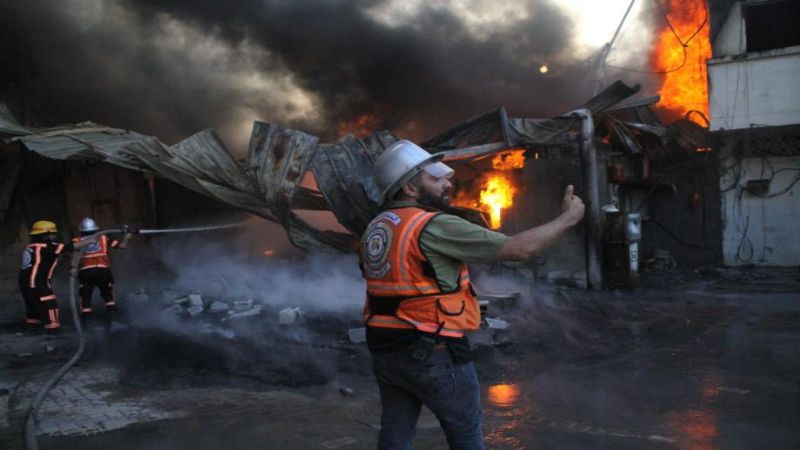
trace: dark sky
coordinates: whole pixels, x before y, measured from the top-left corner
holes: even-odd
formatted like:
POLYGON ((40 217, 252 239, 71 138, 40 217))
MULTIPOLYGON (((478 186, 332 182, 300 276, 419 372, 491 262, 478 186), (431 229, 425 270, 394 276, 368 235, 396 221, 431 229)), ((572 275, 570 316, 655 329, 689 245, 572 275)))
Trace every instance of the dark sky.
POLYGON ((573 22, 549 0, 509 2, 452 2, 450 8, 427 6, 438 2, 362 0, 245 0, 241 1, 201 0, 169 1, 151 0, 4 0, 0 5, 3 25, 1 62, 5 71, 1 93, 23 90, 38 119, 49 124, 89 120, 154 135, 171 144, 205 128, 216 128, 231 147, 239 152, 245 147, 253 119, 275 122, 333 139, 360 119, 366 129, 390 129, 404 137, 421 140, 484 111, 505 105, 515 116, 542 117, 558 115, 582 104, 590 94, 580 88, 588 67, 584 58, 572 57, 573 22), (548 74, 538 73, 542 63, 550 67, 548 74))

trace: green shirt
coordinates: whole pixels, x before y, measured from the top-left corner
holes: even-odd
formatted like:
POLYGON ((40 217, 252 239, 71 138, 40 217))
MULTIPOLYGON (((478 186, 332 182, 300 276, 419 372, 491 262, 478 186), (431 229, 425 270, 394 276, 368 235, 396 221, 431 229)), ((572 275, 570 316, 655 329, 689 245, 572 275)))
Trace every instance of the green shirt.
MULTIPOLYGON (((451 214, 441 213, 429 221, 421 233, 420 242, 420 247, 434 269, 440 287, 444 290, 455 290, 458 286, 458 277, 462 261, 484 263, 496 261, 497 255, 509 238, 504 234, 492 231, 451 214)), ((415 207, 431 208, 422 206, 412 201, 398 201, 390 203, 389 208, 415 207)))

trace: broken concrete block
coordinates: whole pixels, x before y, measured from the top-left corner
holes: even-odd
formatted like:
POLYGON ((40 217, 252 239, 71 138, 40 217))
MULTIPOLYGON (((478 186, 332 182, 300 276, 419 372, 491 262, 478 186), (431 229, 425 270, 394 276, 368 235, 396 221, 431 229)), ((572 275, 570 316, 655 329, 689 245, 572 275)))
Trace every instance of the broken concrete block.
POLYGON ((234 310, 238 312, 245 311, 252 309, 254 306, 254 300, 252 299, 247 299, 245 300, 238 300, 234 301, 233 308, 234 310))
POLYGON ((202 305, 194 305, 187 308, 187 311, 191 317, 195 317, 202 313, 204 309, 202 305))
POLYGON ((228 316, 222 319, 223 321, 232 320, 236 320, 248 317, 259 315, 261 313, 262 309, 260 305, 256 305, 256 306, 249 310, 240 312, 235 312, 232 314, 230 314, 230 310, 228 316))
POLYGON ((355 328, 348 330, 348 336, 350 342, 355 344, 364 343, 366 340, 366 328, 362 327, 363 328, 355 328))
POLYGON ((219 301, 214 301, 209 307, 209 312, 214 313, 222 313, 227 311, 231 309, 231 305, 227 303, 219 301))
POLYGON ((279 323, 285 325, 290 324, 301 321, 305 318, 305 312, 302 308, 298 307, 291 307, 283 309, 279 313, 279 323))
POLYGON ((485 320, 487 324, 490 329, 504 330, 509 328, 509 323, 505 320, 486 317, 485 320))
POLYGON ((188 295, 189 305, 192 306, 201 306, 201 307, 205 304, 201 295, 196 293, 193 293, 188 295))

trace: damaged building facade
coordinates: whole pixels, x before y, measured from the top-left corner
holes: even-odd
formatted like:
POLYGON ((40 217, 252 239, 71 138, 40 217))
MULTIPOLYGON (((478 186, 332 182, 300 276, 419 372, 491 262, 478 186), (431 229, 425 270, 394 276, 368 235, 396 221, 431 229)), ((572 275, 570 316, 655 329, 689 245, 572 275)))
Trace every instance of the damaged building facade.
POLYGON ((723 176, 720 181, 724 224, 722 234, 725 265, 741 265, 794 266, 800 264, 800 242, 797 238, 797 224, 800 220, 800 118, 800 93, 797 82, 800 65, 800 5, 792 1, 740 1, 719 12, 713 42, 714 57, 708 61, 710 104, 710 130, 720 155, 723 176))

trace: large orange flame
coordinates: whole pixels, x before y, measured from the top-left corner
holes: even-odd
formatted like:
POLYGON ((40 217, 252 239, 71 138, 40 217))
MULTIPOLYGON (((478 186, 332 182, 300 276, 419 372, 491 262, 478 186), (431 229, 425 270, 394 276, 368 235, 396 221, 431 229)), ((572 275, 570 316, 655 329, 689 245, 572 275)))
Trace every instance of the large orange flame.
MULTIPOLYGON (((668 21, 658 35, 652 59, 655 70, 666 72, 660 92, 661 99, 659 106, 671 118, 685 115, 689 110, 697 110, 708 116, 708 90, 706 60, 712 56, 709 34, 709 26, 705 0, 659 0, 659 7, 666 12, 666 17, 668 21)), ((698 117, 689 117, 705 126, 698 117)))
POLYGON ((500 227, 502 222, 502 211, 513 205, 513 197, 516 191, 510 180, 502 173, 489 175, 485 187, 480 191, 480 203, 488 208, 491 221, 490 225, 492 229, 496 229, 500 227))
POLYGON ((486 175, 479 194, 460 192, 453 201, 454 205, 479 209, 488 213, 490 217, 490 228, 495 229, 501 228, 503 211, 512 206, 514 195, 517 190, 505 172, 514 169, 521 169, 524 165, 524 150, 514 149, 496 155, 492 160, 492 166, 495 170, 486 175))
POLYGON ((523 168, 524 164, 524 150, 514 150, 502 153, 497 155, 492 161, 492 167, 497 170, 507 170, 523 168))

